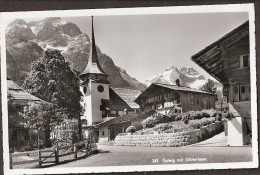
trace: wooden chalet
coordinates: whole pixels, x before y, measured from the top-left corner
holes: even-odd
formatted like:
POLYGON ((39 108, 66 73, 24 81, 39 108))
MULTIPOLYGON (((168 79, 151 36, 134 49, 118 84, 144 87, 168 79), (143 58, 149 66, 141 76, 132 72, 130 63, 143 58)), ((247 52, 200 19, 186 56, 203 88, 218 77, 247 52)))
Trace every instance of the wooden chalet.
POLYGON ((142 93, 135 99, 135 102, 139 104, 141 111, 154 110, 166 115, 170 112, 177 113, 185 112, 194 110, 198 110, 215 108, 215 102, 216 96, 213 94, 204 91, 198 90, 183 86, 180 86, 178 82, 177 85, 171 85, 165 84, 155 83, 152 84, 142 93))
POLYGON ((28 103, 33 102, 37 104, 42 103, 48 103, 28 93, 23 89, 11 80, 7 78, 7 85, 8 91, 7 89, 8 99, 8 113, 9 133, 9 140, 10 148, 13 147, 19 147, 23 146, 28 145, 28 144, 30 140, 29 132, 29 128, 25 128, 22 124, 23 123, 23 119, 24 107, 28 105, 28 103))
MULTIPOLYGON (((223 94, 227 99, 228 104, 229 102, 229 110, 233 115, 238 116, 243 118, 243 121, 248 125, 241 124, 242 128, 240 128, 244 135, 244 136, 250 134, 251 126, 251 105, 250 80, 250 68, 249 35, 249 21, 247 21, 241 25, 218 40, 214 42, 196 54, 192 56, 192 60, 216 79, 223 84, 223 94)), ((242 145, 249 141, 243 138, 243 143, 237 145, 242 145)), ((230 126, 228 130, 232 130, 230 126)), ((230 131, 229 134, 233 134, 230 131)), ((236 125, 236 130, 238 128, 236 125)))

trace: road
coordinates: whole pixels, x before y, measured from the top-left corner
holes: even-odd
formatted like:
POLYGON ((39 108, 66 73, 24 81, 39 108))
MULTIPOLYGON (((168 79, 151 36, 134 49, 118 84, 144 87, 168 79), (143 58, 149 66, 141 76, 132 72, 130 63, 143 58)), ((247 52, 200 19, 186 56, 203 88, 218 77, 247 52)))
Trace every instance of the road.
POLYGON ((55 166, 55 168, 61 167, 81 167, 104 166, 111 166, 134 165, 144 165, 167 164, 180 164, 203 163, 214 163, 237 162, 243 162, 252 161, 252 147, 188 147, 138 147, 124 146, 102 145, 98 145, 98 149, 100 150, 100 153, 93 155, 89 157, 68 163, 55 166))

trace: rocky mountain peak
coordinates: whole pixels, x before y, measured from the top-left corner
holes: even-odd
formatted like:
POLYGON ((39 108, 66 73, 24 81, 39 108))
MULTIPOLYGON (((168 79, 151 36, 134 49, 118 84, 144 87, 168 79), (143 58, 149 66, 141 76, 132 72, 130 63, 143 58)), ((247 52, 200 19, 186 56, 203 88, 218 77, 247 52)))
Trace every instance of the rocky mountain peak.
MULTIPOLYGON (((8 76, 20 85, 27 76, 30 71, 30 64, 39 58, 45 49, 53 49, 60 50, 66 61, 70 63, 71 68, 79 72, 83 71, 88 63, 88 60, 90 48, 90 40, 88 35, 81 32, 80 28, 75 24, 64 21, 60 18, 48 18, 38 21, 34 21, 27 23, 23 20, 17 20, 12 23, 22 25, 21 29, 16 28, 11 26, 10 29, 12 32, 6 32, 8 45, 7 46, 7 62, 8 76)), ((145 90, 145 85, 141 83, 134 78, 127 74, 125 70, 116 66, 111 58, 105 54, 101 52, 100 48, 97 45, 97 52, 102 69, 109 75, 110 86, 112 87, 145 90)))
POLYGON ((43 18, 42 22, 60 22, 61 20, 61 18, 59 17, 48 17, 44 19, 43 18))
POLYGON ((199 74, 194 68, 190 67, 184 67, 180 69, 180 72, 186 75, 191 75, 196 76, 194 75, 199 75, 199 74))
POLYGON ((171 66, 165 69, 165 71, 169 71, 172 70, 178 72, 179 71, 178 68, 172 65, 171 66))
POLYGON ((18 24, 19 25, 26 25, 26 22, 22 19, 17 19, 13 21, 14 22, 9 23, 8 27, 11 27, 18 24))

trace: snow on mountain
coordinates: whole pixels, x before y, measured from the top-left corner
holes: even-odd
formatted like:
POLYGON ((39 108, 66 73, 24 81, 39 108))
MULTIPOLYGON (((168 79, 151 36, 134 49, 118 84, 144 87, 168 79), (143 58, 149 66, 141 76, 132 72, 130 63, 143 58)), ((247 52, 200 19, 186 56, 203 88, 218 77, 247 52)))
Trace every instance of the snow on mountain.
MULTIPOLYGON (((178 68, 174 67, 175 66, 171 66, 167 68, 162 72, 157 75, 152 77, 148 79, 143 83, 147 86, 148 86, 153 83, 159 83, 168 84, 172 84, 172 85, 176 84, 176 80, 179 79, 181 80, 179 76, 179 72, 178 68)), ((180 81, 180 84, 182 84, 182 81, 180 81)))
MULTIPOLYGON (((148 86, 153 83, 161 83, 165 84, 176 85, 176 80, 179 79, 180 81, 180 85, 189 87, 195 89, 199 89, 208 81, 203 75, 199 74, 196 70, 191 67, 184 67, 180 69, 177 68, 173 66, 170 66, 170 67, 166 69, 162 72, 157 75, 152 77, 148 79, 143 83, 147 86, 148 86)), ((218 97, 219 101, 222 97, 222 90, 223 86, 218 82, 214 80, 213 79, 216 89, 216 93, 218 97)))
POLYGON ((195 89, 199 89, 205 84, 207 80, 204 80, 196 79, 193 83, 189 84, 189 87, 195 89))
POLYGON ((179 70, 177 67, 171 66, 170 66, 162 72, 157 75, 150 78, 145 81, 144 84, 146 84, 148 86, 153 83, 162 83, 167 84, 176 85, 176 80, 179 79, 180 81, 180 85, 187 86, 193 88, 198 89, 204 85, 207 81, 204 76, 201 75, 195 70, 191 67, 184 67, 179 70))

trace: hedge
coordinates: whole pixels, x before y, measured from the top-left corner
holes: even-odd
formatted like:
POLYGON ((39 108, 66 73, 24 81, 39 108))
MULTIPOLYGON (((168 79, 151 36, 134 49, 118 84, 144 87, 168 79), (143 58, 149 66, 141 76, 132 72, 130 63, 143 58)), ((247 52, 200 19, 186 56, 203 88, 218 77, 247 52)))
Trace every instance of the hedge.
POLYGON ((216 110, 212 109, 208 110, 196 111, 190 111, 185 113, 177 114, 179 113, 173 114, 172 114, 169 116, 163 115, 159 113, 156 113, 145 119, 142 123, 144 128, 151 128, 158 124, 162 123, 166 123, 172 121, 186 121, 186 123, 190 123, 186 120, 199 120, 203 118, 218 117, 219 115, 216 110))

